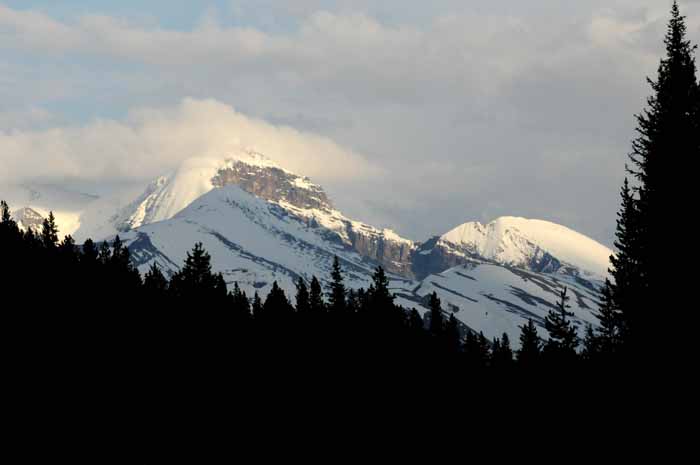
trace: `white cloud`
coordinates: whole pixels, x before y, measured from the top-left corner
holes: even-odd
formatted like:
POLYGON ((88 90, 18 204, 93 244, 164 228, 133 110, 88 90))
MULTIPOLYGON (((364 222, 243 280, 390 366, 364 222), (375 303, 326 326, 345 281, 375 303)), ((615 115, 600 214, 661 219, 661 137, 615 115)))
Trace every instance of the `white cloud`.
POLYGON ((223 157, 242 149, 251 149, 261 152, 284 167, 320 180, 333 181, 351 178, 361 179, 376 171, 361 156, 341 147, 329 139, 283 126, 276 126, 261 120, 248 117, 217 101, 186 99, 178 106, 166 108, 146 108, 135 110, 124 121, 99 120, 80 127, 60 127, 39 131, 14 130, 0 133, 0 182, 7 183, 27 179, 58 180, 63 178, 96 181, 148 179, 168 172, 184 160, 193 157, 223 157))

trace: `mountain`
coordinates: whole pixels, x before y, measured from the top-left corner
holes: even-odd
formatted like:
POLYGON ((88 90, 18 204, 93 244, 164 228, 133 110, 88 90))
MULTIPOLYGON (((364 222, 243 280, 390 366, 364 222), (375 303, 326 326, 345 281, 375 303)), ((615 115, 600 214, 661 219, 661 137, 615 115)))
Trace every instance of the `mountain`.
POLYGON ((279 205, 257 197, 234 185, 228 185, 208 192, 170 219, 146 225, 123 235, 123 239, 128 243, 137 266, 143 271, 154 261, 167 272, 176 271, 195 241, 201 242, 212 257, 212 268, 222 272, 227 283, 236 283, 251 296, 255 291, 265 296, 275 281, 292 296, 295 282, 300 276, 309 281, 313 275, 323 278, 329 276, 334 257, 339 256, 349 287, 367 286, 375 264, 355 251, 334 232, 302 216, 295 215, 279 205))
POLYGON ((546 221, 512 217, 501 217, 487 224, 476 222, 465 223, 442 235, 421 244, 414 260, 414 271, 421 278, 429 274, 442 271, 447 268, 465 263, 474 258, 485 259, 500 264, 537 272, 560 273, 602 280, 607 272, 611 250, 595 241, 566 227, 546 221))
POLYGON ((63 235, 73 234, 80 228, 81 216, 88 206, 97 200, 97 196, 72 191, 58 186, 41 184, 24 184, 22 185, 0 185, 0 199, 7 201, 13 211, 14 218, 24 226, 36 227, 36 222, 40 226, 44 218, 48 217, 49 212, 53 211, 58 227, 63 235))
POLYGON ((89 237, 99 240, 153 223, 170 219, 200 197, 213 190, 233 185, 258 198, 270 202, 303 219, 310 225, 316 225, 336 234, 340 241, 363 256, 380 264, 390 271, 402 274, 410 274, 410 259, 415 246, 412 241, 402 238, 389 229, 378 229, 364 223, 347 218, 334 207, 323 189, 306 178, 287 171, 262 155, 253 151, 241 151, 221 159, 197 158, 185 161, 174 173, 154 180, 140 193, 131 197, 109 198, 96 202, 83 214, 81 228, 75 233, 78 239, 83 240, 89 237))
MULTIPOLYGON (((292 297, 297 278, 328 280, 334 256, 339 257, 349 287, 368 287, 376 265, 387 269, 398 304, 426 313, 429 293, 437 292, 447 313, 453 313, 465 328, 484 332, 489 339, 507 333, 516 347, 519 327, 531 318, 544 334, 544 317, 554 306, 564 285, 571 290, 573 321, 582 334, 587 324, 596 324, 598 292, 606 273, 610 249, 568 228, 550 222, 505 216, 487 224, 470 221, 421 243, 406 239, 393 232, 347 218, 336 208, 322 187, 305 177, 292 173, 254 151, 240 151, 219 159, 199 158, 185 161, 175 172, 158 178, 142 188, 113 196, 74 204, 81 208, 74 233, 79 242, 90 236, 96 240, 112 239, 117 233, 126 241, 141 272, 155 262, 167 273, 176 272, 195 242, 201 242, 211 255, 214 270, 221 271, 228 285, 237 282, 251 297, 255 291, 265 296, 275 281, 292 297)), ((44 211, 24 210, 22 218, 38 220, 44 211)))

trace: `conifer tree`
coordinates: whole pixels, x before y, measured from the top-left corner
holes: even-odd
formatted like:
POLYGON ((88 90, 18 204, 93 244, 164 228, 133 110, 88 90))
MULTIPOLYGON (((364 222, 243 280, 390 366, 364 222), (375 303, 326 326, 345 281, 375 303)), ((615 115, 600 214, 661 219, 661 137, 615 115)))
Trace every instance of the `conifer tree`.
POLYGON ((337 256, 335 255, 331 275, 331 279, 329 293, 329 310, 336 315, 344 313, 346 306, 346 289, 344 284, 344 280, 341 267, 337 256))
POLYGON ((0 200, 0 223, 5 224, 9 224, 12 220, 10 210, 10 208, 6 201, 2 200, 1 202, 0 200))
POLYGON ((71 235, 67 235, 63 239, 58 246, 59 254, 63 260, 71 260, 69 261, 77 260, 77 247, 75 241, 71 235))
MULTIPOLYGON (((582 358, 585 360, 590 362, 599 360, 601 355, 601 338, 596 333, 591 324, 587 325, 585 336, 583 342, 582 358)), ((609 357, 611 354, 605 354, 609 357)))
POLYGON ((103 241, 100 245, 98 255, 98 259, 100 263, 106 266, 110 263, 112 253, 109 245, 107 241, 103 241))
POLYGON ((96 263, 98 258, 99 254, 98 248, 92 240, 93 239, 87 239, 84 243, 82 247, 81 261, 87 264, 91 264, 96 263))
POLYGON ((239 316, 243 319, 248 320, 251 315, 251 306, 246 293, 241 290, 237 282, 234 282, 234 289, 232 293, 232 302, 234 314, 239 316))
POLYGON ((496 338, 495 339, 492 350, 492 364, 494 367, 505 368, 511 368, 513 361, 513 353, 508 335, 505 332, 500 339, 496 338))
POLYGON ((478 334, 471 330, 468 330, 465 339, 462 350, 468 367, 473 368, 482 367, 483 362, 478 334))
POLYGON ((382 267, 381 266, 375 269, 373 276, 372 292, 370 296, 373 305, 377 310, 382 309, 386 311, 392 310, 394 305, 394 298, 389 289, 389 281, 382 267))
POLYGON ((556 310, 550 310, 545 319, 545 327, 549 334, 549 338, 545 346, 545 351, 548 355, 551 361, 558 363, 563 363, 571 361, 575 358, 578 344, 578 339, 577 332, 570 319, 574 314, 568 311, 570 307, 569 302, 568 290, 565 286, 560 294, 560 299, 556 305, 556 310))
MULTIPOLYGON (((655 350, 649 343, 657 334, 655 323, 659 318, 674 319, 668 312, 678 312, 683 307, 677 296, 678 274, 668 272, 669 247, 676 242, 677 228, 670 226, 674 220, 685 217, 694 208, 695 170, 690 169, 700 154, 700 87, 696 78, 695 49, 687 39, 687 26, 676 1, 674 2, 665 39, 666 54, 659 64, 657 79, 648 81, 653 92, 647 101, 647 107, 637 118, 637 136, 632 147, 630 173, 634 176, 636 183, 633 196, 624 194, 618 228, 617 252, 612 271, 614 286, 612 290, 613 301, 621 313, 623 321, 623 339, 628 353, 639 359, 655 350)), ((660 344, 662 349, 671 344, 660 344)))
POLYGON ((459 328, 459 324, 454 314, 450 314, 445 330, 445 336, 446 348, 448 353, 455 354, 459 352, 461 344, 461 338, 459 328))
POLYGON ((445 326, 442 308, 440 299, 438 297, 436 292, 434 292, 430 295, 428 304, 430 313, 430 332, 434 337, 439 338, 443 336, 445 326))
POLYGON ((220 286, 222 279, 220 281, 212 272, 210 256, 203 247, 202 243, 196 243, 192 251, 188 253, 183 267, 172 276, 170 286, 174 296, 190 299, 209 299, 220 294, 217 290, 220 286))
POLYGON ((325 303, 323 299, 323 293, 321 285, 317 278, 313 275, 310 285, 310 294, 309 299, 310 311, 315 315, 319 315, 325 312, 325 303))
POLYGON ((296 286, 297 293, 296 294, 296 312, 301 315, 309 315, 311 306, 309 291, 303 278, 299 277, 296 286))
POLYGON ((168 288, 168 281, 165 277, 156 263, 154 262, 144 277, 144 289, 148 295, 156 297, 162 297, 166 292, 168 288))
POLYGON ((598 352, 610 361, 618 355, 620 349, 622 333, 622 317, 613 297, 613 292, 614 286, 608 278, 602 291, 602 303, 596 315, 599 321, 600 325, 597 331, 591 337, 587 334, 588 343, 592 345, 594 342, 598 352))
POLYGON ((258 320, 262 319, 263 315, 263 306, 262 301, 257 291, 256 291, 254 295, 254 296, 252 304, 252 313, 255 319, 258 320))
POLYGON ((423 319, 418 311, 414 307, 409 313, 408 325, 411 330, 416 333, 422 333, 424 329, 424 323, 423 319))
POLYGON ((490 364, 491 358, 491 347, 489 342, 485 335, 480 331, 477 339, 478 355, 479 363, 483 366, 490 364))
POLYGON ((282 323, 286 322, 289 315, 293 313, 293 309, 283 290, 279 286, 277 282, 275 281, 263 305, 263 312, 264 318, 273 321, 276 323, 282 323))
POLYGON ((58 228, 56 224, 55 219, 53 212, 49 212, 49 216, 43 221, 42 225, 41 236, 40 234, 41 241, 45 248, 50 249, 54 249, 57 245, 59 240, 58 235, 58 228))
POLYGON ((526 368, 533 368, 539 363, 541 355, 542 343, 532 319, 530 319, 526 325, 521 326, 521 333, 519 338, 521 346, 517 353, 517 360, 520 365, 526 368))

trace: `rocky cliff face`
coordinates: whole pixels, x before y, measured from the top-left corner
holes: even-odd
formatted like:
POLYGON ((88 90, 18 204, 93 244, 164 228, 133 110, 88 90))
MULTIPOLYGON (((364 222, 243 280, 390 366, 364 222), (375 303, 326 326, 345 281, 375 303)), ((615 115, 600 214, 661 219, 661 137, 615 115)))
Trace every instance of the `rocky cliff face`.
POLYGON ((311 183, 309 179, 292 174, 276 167, 262 166, 255 166, 239 161, 234 161, 228 167, 220 169, 211 181, 214 187, 222 187, 230 185, 237 185, 245 191, 258 197, 269 201, 278 202, 284 201, 300 209, 332 209, 332 205, 321 187, 311 183))
POLYGON ((412 242, 399 239, 393 239, 385 233, 377 230, 370 230, 354 227, 350 222, 347 226, 347 235, 354 250, 363 256, 379 263, 388 271, 409 278, 413 278, 413 273, 411 269, 411 263, 415 246, 412 242))
POLYGON ((257 197, 281 205, 295 215, 305 218, 311 227, 324 227, 337 234, 340 241, 366 259, 382 265, 387 271, 405 276, 412 276, 410 263, 414 246, 412 242, 399 237, 391 231, 378 229, 365 224, 348 219, 334 208, 323 188, 313 183, 307 178, 296 175, 274 166, 259 166, 240 161, 232 161, 224 168, 220 169, 212 179, 212 185, 219 188, 234 185, 257 197))
POLYGON ((434 237, 418 246, 412 256, 411 269, 414 277, 420 280, 431 274, 437 274, 454 267, 468 264, 475 260, 497 263, 536 272, 547 273, 556 273, 565 269, 559 260, 541 248, 532 243, 530 252, 517 262, 508 263, 493 257, 486 257, 476 248, 465 245, 457 245, 444 240, 439 237, 434 237))

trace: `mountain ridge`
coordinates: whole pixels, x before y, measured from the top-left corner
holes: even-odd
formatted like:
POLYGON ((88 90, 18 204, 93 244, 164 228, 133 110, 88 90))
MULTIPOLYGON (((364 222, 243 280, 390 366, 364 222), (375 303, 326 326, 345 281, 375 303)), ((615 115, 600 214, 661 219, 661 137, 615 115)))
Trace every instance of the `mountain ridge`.
POLYGON ((80 217, 78 236, 92 234, 95 241, 109 239, 119 234, 131 250, 134 261, 142 274, 155 262, 168 274, 176 272, 194 243, 201 241, 212 257, 213 270, 222 273, 228 285, 236 283, 250 296, 257 292, 264 296, 275 281, 291 296, 295 291, 295 281, 315 276, 326 283, 335 257, 339 257, 349 288, 369 287, 374 268, 381 265, 387 272, 398 304, 426 313, 429 293, 436 292, 447 310, 468 328, 484 332, 489 339, 505 332, 515 341, 517 328, 532 318, 541 331, 546 312, 553 309, 563 286, 572 289, 574 319, 581 335, 587 324, 596 325, 597 298, 610 250, 593 240, 556 223, 505 216, 486 224, 471 221, 422 242, 406 239, 388 229, 381 229, 346 217, 333 204, 323 188, 307 178, 288 171, 257 153, 251 151, 218 159, 195 159, 184 162, 178 169, 121 198, 96 200, 80 217))

